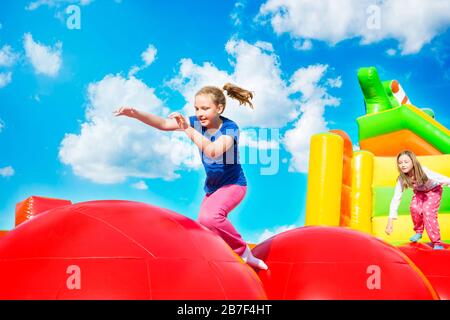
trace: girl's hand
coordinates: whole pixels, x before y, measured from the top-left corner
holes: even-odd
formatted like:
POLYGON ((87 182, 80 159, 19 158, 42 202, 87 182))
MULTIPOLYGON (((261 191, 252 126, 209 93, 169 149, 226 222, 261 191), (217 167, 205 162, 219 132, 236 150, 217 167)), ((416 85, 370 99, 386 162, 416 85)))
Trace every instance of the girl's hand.
POLYGON ((393 232, 393 225, 392 220, 389 219, 385 230, 386 234, 389 235, 393 232))
POLYGON ((116 110, 112 113, 116 116, 120 116, 122 115, 134 118, 137 114, 137 112, 134 108, 130 107, 122 107, 117 110, 116 110))
POLYGON ((180 129, 184 130, 188 128, 189 126, 185 119, 181 114, 177 112, 174 112, 170 114, 169 113, 168 118, 176 120, 180 129))

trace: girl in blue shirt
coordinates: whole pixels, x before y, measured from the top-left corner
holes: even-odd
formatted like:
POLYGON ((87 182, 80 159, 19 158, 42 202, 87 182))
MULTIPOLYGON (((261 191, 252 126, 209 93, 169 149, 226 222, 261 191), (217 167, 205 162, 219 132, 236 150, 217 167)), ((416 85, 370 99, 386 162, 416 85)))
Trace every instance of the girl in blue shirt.
POLYGON ((166 119, 128 107, 121 108, 114 112, 116 116, 123 115, 134 118, 160 130, 169 131, 179 130, 184 132, 198 147, 206 173, 206 178, 204 188, 206 194, 201 205, 198 219, 200 223, 219 236, 247 263, 253 267, 268 270, 267 264, 254 256, 246 243, 227 218, 228 214, 240 203, 246 194, 247 182, 239 160, 238 150, 239 128, 235 122, 221 115, 225 109, 226 103, 225 90, 228 96, 239 101, 241 105, 248 105, 253 108, 251 101, 253 97, 251 92, 229 83, 224 85, 222 89, 211 86, 204 87, 195 94, 195 116, 186 118, 177 112, 171 113, 166 119))

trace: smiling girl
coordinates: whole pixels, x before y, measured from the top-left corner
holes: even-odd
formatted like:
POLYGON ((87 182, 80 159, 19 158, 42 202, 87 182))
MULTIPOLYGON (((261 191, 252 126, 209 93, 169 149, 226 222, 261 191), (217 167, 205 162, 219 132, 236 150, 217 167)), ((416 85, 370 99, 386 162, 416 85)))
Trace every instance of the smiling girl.
POLYGON ((178 112, 171 113, 166 119, 128 107, 123 107, 114 112, 116 116, 122 115, 134 118, 160 130, 169 131, 179 130, 184 132, 198 146, 206 174, 204 189, 206 194, 201 204, 198 221, 207 228, 218 235, 247 263, 255 268, 267 270, 267 265, 261 260, 254 256, 246 243, 227 218, 228 214, 243 200, 247 190, 247 182, 239 160, 238 150, 239 134, 239 128, 235 122, 221 115, 225 109, 226 103, 225 90, 228 96, 239 101, 241 105, 247 105, 253 108, 251 101, 253 94, 249 91, 228 83, 221 89, 217 87, 207 86, 200 89, 195 96, 195 115, 187 119, 178 112))

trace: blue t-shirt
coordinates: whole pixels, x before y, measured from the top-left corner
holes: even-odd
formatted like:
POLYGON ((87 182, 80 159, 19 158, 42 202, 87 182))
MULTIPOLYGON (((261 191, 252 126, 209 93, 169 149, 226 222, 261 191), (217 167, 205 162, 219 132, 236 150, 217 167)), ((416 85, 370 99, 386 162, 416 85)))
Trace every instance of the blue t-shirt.
POLYGON ((234 184, 245 186, 247 185, 246 179, 240 163, 239 162, 238 146, 239 136, 239 129, 236 123, 226 117, 220 116, 220 118, 223 122, 219 130, 218 130, 212 135, 207 132, 207 128, 202 126, 200 122, 196 116, 189 117, 190 125, 208 139, 213 142, 222 135, 228 135, 234 138, 234 142, 233 147, 230 147, 225 153, 218 157, 214 158, 210 158, 200 151, 200 155, 206 172, 206 177, 204 191, 209 194, 214 192, 222 186, 234 184))

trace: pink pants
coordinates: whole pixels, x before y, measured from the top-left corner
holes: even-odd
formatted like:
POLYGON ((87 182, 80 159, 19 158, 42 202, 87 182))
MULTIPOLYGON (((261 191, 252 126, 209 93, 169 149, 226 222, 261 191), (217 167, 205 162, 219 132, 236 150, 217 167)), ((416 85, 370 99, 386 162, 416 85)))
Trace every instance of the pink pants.
POLYGON ((427 192, 414 191, 414 195, 410 206, 410 210, 414 226, 416 233, 422 234, 425 228, 429 237, 433 244, 442 245, 438 220, 438 211, 440 204, 442 193, 442 187, 440 185, 427 192))
POLYGON ((232 248, 234 252, 240 256, 242 255, 246 248, 246 243, 227 218, 228 214, 242 201, 246 193, 247 187, 238 185, 227 185, 220 188, 212 194, 207 194, 204 198, 201 204, 198 221, 204 226, 218 235, 232 248))

